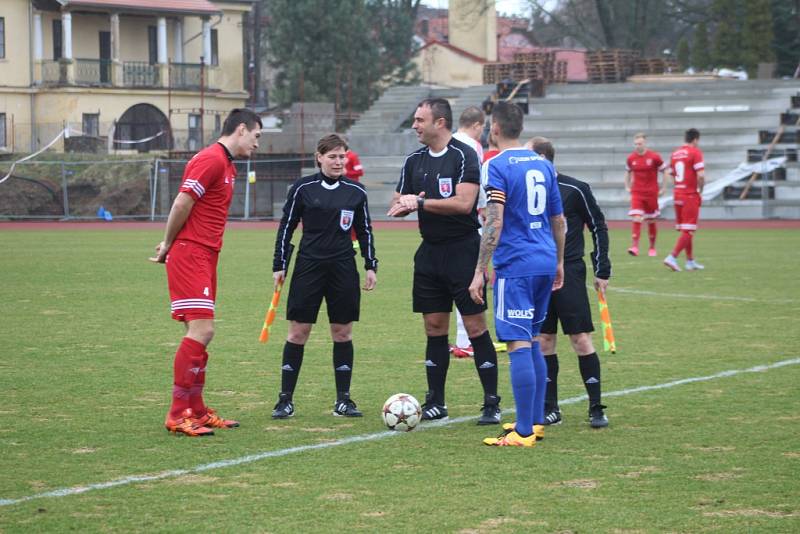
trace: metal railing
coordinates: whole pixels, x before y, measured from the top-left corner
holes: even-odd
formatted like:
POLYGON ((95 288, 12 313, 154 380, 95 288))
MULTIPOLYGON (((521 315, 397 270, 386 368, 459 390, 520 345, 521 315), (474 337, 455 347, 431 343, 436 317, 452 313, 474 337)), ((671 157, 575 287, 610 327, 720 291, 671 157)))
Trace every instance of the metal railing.
POLYGON ((160 67, 156 64, 151 65, 147 62, 133 61, 127 61, 123 63, 123 84, 128 87, 157 87, 161 86, 160 75, 160 67))
MULTIPOLYGON (((200 88, 201 82, 201 71, 203 67, 200 63, 172 63, 170 66, 170 84, 173 89, 185 89, 196 90, 200 88)), ((203 81, 207 88, 208 84, 208 80, 203 81)), ((205 77, 207 77, 208 68, 206 71, 205 77)))

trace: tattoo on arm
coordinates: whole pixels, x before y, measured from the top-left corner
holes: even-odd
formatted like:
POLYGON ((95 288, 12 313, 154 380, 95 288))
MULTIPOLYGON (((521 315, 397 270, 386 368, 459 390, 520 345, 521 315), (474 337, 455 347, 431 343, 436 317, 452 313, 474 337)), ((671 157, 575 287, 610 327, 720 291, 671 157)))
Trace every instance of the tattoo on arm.
POLYGON ((481 240, 477 269, 485 273, 489 262, 498 244, 502 227, 501 204, 493 202, 488 204, 485 209, 486 219, 481 240))

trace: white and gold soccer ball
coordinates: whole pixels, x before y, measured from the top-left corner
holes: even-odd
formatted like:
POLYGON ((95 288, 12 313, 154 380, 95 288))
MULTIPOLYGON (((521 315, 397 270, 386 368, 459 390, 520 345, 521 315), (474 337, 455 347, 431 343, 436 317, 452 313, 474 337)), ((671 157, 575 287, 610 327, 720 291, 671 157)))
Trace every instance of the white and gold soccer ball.
POLYGON ((399 431, 410 431, 414 429, 421 419, 421 407, 418 401, 411 395, 404 393, 397 393, 389 398, 384 404, 382 412, 382 417, 384 422, 389 429, 399 431))

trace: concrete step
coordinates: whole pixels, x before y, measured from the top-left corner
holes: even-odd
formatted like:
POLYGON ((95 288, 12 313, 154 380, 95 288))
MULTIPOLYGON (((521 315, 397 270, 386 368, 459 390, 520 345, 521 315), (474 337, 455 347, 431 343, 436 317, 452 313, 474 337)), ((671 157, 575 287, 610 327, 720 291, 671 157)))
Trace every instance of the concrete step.
POLYGON ((675 95, 722 95, 745 94, 764 94, 788 92, 800 89, 800 84, 795 80, 761 80, 737 81, 720 80, 720 81, 676 83, 633 83, 611 84, 556 84, 548 86, 546 90, 546 98, 579 98, 602 96, 618 96, 626 98, 631 94, 640 95, 662 95, 668 97, 675 95))
POLYGON ((586 99, 576 102, 546 99, 534 99, 529 104, 529 117, 570 116, 650 115, 680 113, 692 114, 701 111, 723 113, 757 111, 776 115, 788 108, 789 98, 743 98, 738 96, 724 99, 714 96, 707 96, 688 99, 682 98, 671 99, 657 98, 629 99, 622 101, 615 99, 586 99))
POLYGON ((525 117, 525 130, 557 130, 565 132, 582 131, 613 131, 624 129, 650 130, 655 128, 664 129, 674 129, 694 127, 700 130, 702 135, 704 129, 757 129, 768 128, 776 124, 776 117, 770 113, 755 112, 724 113, 720 112, 708 113, 679 113, 671 114, 594 116, 590 115, 577 117, 574 115, 530 116, 525 117))
MULTIPOLYGON (((528 124, 520 139, 526 139, 540 135, 552 140, 557 151, 567 149, 595 147, 600 148, 611 148, 615 147, 625 149, 632 146, 633 135, 641 130, 634 127, 608 131, 586 130, 566 131, 556 128, 539 128, 528 124)), ((709 128, 701 130, 700 148, 705 149, 710 147, 736 145, 758 145, 758 129, 749 129, 709 128)), ((680 128, 651 128, 647 130, 648 144, 654 147, 676 147, 682 144, 686 127, 680 128)))

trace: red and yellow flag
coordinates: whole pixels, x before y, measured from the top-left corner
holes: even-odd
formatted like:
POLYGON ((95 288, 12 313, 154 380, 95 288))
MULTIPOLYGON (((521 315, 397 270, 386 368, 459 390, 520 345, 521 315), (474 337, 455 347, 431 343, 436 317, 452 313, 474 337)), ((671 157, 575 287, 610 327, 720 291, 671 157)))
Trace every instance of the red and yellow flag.
POLYGON ((604 351, 607 352, 616 353, 616 346, 614 334, 607 302, 603 293, 598 291, 598 296, 601 322, 602 326, 604 351))

